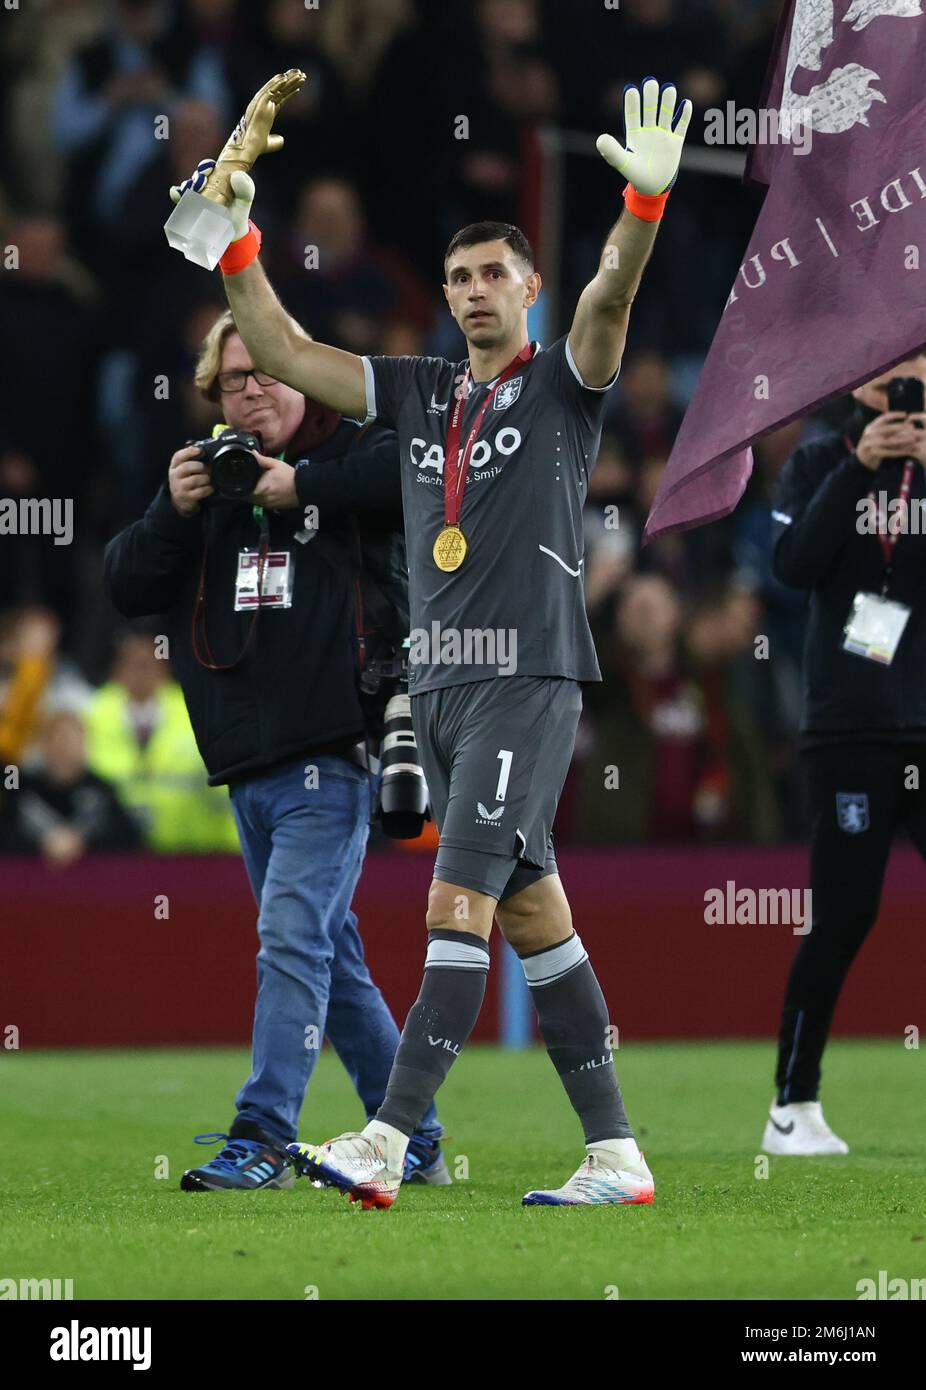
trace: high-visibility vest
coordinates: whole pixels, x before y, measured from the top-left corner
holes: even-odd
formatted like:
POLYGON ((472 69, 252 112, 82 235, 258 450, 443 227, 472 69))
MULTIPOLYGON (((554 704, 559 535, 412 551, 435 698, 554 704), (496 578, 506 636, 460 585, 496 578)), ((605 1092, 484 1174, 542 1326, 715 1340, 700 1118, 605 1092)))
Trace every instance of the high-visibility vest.
POLYGON ((111 681, 97 691, 83 715, 87 736, 88 763, 92 771, 113 785, 123 804, 138 818, 148 847, 160 853, 236 851, 239 845, 226 787, 208 787, 206 771, 197 747, 180 687, 171 680, 160 687, 154 697, 161 716, 144 749, 138 745, 129 716, 129 697, 123 686, 111 681))

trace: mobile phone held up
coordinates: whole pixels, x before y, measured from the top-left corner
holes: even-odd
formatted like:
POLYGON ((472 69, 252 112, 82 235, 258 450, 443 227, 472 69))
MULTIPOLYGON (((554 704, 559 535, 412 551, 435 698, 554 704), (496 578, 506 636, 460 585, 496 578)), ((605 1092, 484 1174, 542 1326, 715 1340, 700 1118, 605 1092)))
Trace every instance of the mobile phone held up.
POLYGON ((922 413, 924 409, 924 383, 919 377, 895 377, 888 382, 888 410, 907 413, 922 413))

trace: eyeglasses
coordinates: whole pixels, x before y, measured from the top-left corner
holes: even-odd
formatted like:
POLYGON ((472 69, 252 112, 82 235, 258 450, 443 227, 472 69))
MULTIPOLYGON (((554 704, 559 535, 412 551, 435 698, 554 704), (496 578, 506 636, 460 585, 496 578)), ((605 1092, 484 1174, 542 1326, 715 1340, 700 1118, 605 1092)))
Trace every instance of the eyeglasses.
POLYGON ((240 392, 244 389, 248 376, 253 376, 256 383, 262 386, 278 384, 277 379, 263 372, 253 369, 245 370, 241 369, 218 373, 217 380, 221 392, 228 394, 240 392))

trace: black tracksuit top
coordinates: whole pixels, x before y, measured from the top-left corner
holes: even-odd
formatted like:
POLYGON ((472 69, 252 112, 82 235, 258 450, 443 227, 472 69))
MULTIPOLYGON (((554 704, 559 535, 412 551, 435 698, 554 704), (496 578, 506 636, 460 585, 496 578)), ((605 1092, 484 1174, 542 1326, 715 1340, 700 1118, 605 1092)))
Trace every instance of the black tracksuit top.
MULTIPOLYGON (((890 666, 842 650, 843 632, 857 591, 881 593, 886 568, 878 535, 859 533, 859 503, 870 492, 884 492, 888 501, 899 496, 904 459, 886 458, 875 473, 862 466, 846 443, 846 434, 855 445, 867 423, 880 413, 856 403, 847 428, 800 446, 789 459, 780 476, 773 512, 774 573, 784 584, 810 590, 803 668, 804 688, 800 730, 802 747, 831 742, 926 740, 926 534, 899 533, 893 552, 887 597, 908 605, 912 611, 890 666)), ((924 468, 915 463, 909 500, 926 498, 924 468)))

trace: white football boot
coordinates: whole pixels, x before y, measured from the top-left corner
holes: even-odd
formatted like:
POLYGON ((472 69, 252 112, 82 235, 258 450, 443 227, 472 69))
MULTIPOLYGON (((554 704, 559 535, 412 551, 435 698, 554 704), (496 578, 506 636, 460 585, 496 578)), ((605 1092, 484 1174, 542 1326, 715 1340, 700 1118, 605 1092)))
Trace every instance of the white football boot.
POLYGON ((373 1121, 361 1132, 348 1132, 322 1144, 294 1143, 287 1146, 287 1151, 297 1171, 349 1195, 351 1201, 360 1201, 364 1209, 392 1207, 402 1182, 405 1150, 408 1138, 392 1127, 373 1121))
POLYGON ((762 1150, 768 1154, 802 1156, 848 1154, 848 1145, 833 1132, 825 1121, 820 1102, 795 1102, 780 1106, 773 1100, 762 1141, 762 1150))
POLYGON ((522 1205, 653 1204, 655 1182, 634 1140, 614 1140, 589 1145, 586 1157, 573 1175, 559 1188, 551 1190, 532 1190, 522 1198, 522 1205))

